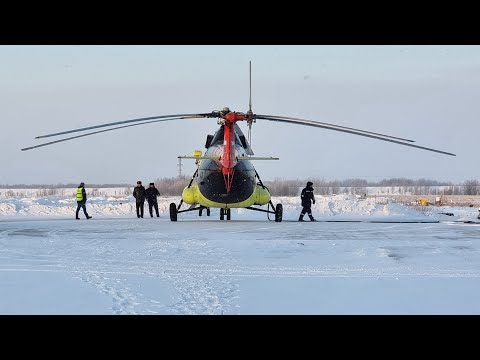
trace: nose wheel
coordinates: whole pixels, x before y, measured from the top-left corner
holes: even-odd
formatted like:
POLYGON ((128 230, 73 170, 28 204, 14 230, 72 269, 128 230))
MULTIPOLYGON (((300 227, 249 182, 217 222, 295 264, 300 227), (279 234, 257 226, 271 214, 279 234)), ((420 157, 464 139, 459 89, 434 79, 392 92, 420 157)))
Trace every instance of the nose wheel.
POLYGON ((225 216, 226 216, 227 219, 225 220, 231 220, 231 210, 229 207, 228 209, 220 208, 220 220, 224 220, 225 216))
POLYGON ((170 206, 169 211, 170 209, 170 220, 173 221, 177 221, 177 208, 175 203, 171 203, 170 206))
POLYGON ((283 213, 283 205, 278 203, 275 209, 275 222, 280 222, 282 221, 283 213))
POLYGON ((202 207, 204 206, 200 207, 199 212, 199 216, 202 216, 203 210, 206 209, 206 212, 207 216, 210 216, 210 208, 206 207, 202 207))

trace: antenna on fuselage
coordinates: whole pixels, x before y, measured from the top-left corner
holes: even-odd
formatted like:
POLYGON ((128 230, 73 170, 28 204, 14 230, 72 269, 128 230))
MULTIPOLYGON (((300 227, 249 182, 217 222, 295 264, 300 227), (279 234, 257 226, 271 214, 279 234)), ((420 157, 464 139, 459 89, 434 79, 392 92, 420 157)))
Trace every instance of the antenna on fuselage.
POLYGON ((180 179, 182 176, 182 165, 183 167, 182 162, 180 157, 178 160, 178 166, 177 164, 178 170, 178 175, 180 179))

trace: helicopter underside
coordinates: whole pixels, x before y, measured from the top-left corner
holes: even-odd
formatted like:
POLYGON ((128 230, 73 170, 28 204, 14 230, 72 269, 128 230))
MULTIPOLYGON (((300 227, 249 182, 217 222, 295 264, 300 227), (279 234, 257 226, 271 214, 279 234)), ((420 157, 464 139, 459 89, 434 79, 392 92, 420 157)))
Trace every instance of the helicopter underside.
POLYGON ((245 161, 239 162, 234 168, 231 190, 227 193, 224 175, 223 175, 220 167, 212 160, 207 160, 202 162, 198 174, 197 183, 200 191, 204 197, 211 201, 221 203, 238 203, 246 200, 253 194, 255 187, 255 172, 253 166, 245 161))
POLYGON ((239 161, 234 169, 232 185, 229 193, 226 189, 225 179, 222 173, 221 168, 217 166, 216 162, 212 160, 203 160, 199 168, 198 175, 195 184, 189 188, 185 188, 182 194, 183 201, 188 204, 198 204, 205 207, 226 208, 237 208, 248 207, 254 205, 266 205, 270 200, 270 194, 267 189, 255 183, 255 170, 249 161, 239 161))

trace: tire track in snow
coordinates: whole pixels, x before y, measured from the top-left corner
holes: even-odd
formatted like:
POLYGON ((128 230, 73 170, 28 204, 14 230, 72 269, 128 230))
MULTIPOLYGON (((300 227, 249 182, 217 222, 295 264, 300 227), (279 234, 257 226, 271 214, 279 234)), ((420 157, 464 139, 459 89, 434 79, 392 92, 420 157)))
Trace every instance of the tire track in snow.
POLYGON ((222 268, 221 263, 233 261, 227 250, 211 246, 207 241, 195 238, 184 238, 176 233, 172 239, 172 234, 153 233, 153 240, 147 240, 145 246, 135 250, 122 248, 104 240, 86 240, 81 242, 72 238, 70 233, 68 243, 62 241, 62 231, 52 231, 50 235, 55 238, 54 244, 64 243, 53 249, 59 261, 77 278, 96 288, 99 292, 112 298, 112 314, 156 313, 160 312, 178 314, 219 314, 235 312, 238 287, 233 278, 217 272, 222 268), (114 270, 119 268, 128 270, 131 274, 153 277, 168 282, 174 290, 172 302, 165 304, 153 298, 147 298, 130 287, 124 273, 114 270), (212 266, 203 262, 212 262, 212 259, 221 259, 220 264, 212 266), (175 266, 175 271, 168 270, 175 266), (192 267, 198 270, 191 271, 192 267))
MULTIPOLYGON (((257 277, 289 278, 293 277, 298 278, 318 277, 333 278, 375 278, 408 277, 461 278, 480 278, 480 271, 458 268, 454 267, 450 268, 439 268, 433 267, 429 269, 422 268, 422 269, 400 267, 368 267, 350 266, 346 265, 344 266, 331 267, 313 266, 240 266, 230 269, 211 268, 205 269, 199 266, 191 268, 190 272, 194 273, 202 271, 207 271, 211 273, 216 273, 216 277, 230 277, 234 278, 257 277)), ((175 268, 170 271, 174 273, 185 271, 185 269, 179 268, 175 268)))
POLYGON ((126 314, 137 314, 135 307, 140 304, 137 300, 137 296, 127 287, 124 284, 125 279, 120 279, 117 277, 110 277, 98 272, 92 272, 79 276, 80 279, 93 286, 103 293, 111 297, 113 302, 112 309, 113 314, 119 315, 126 314))
POLYGON ((57 258, 75 278, 79 279, 94 287, 101 293, 109 296, 112 300, 112 306, 111 310, 113 314, 136 314, 135 307, 140 304, 138 301, 138 297, 126 284, 126 280, 121 273, 113 273, 108 271, 108 263, 104 263, 105 256, 114 252, 113 247, 109 244, 105 244, 105 239, 98 239, 87 241, 81 244, 87 247, 81 250, 87 251, 94 248, 94 254, 87 256, 78 253, 78 241, 70 241, 66 244, 62 237, 62 231, 52 230, 49 235, 54 239, 50 242, 55 245, 59 243, 63 243, 62 247, 54 247, 53 252, 57 254, 57 258), (84 259, 90 259, 87 263, 84 259))
POLYGON ((183 238, 181 235, 176 234, 167 241, 150 243, 149 252, 165 254, 163 263, 155 269, 155 275, 170 282, 175 291, 172 304, 165 307, 168 312, 175 314, 216 314, 235 313, 237 308, 238 291, 239 287, 235 279, 224 275, 220 270, 225 267, 225 262, 230 264, 235 262, 228 250, 214 245, 206 240, 205 236, 183 238), (213 260, 218 264, 209 264, 213 260))

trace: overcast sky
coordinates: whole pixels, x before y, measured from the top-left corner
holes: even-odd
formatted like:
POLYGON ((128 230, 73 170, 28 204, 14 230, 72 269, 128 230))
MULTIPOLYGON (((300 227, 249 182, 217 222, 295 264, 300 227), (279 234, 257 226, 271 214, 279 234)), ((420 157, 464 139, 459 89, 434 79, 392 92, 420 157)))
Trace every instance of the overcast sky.
MULTIPOLYGON (((298 117, 413 139, 417 144, 455 153, 456 158, 344 133, 289 124, 257 121, 252 130, 252 146, 256 156, 278 156, 280 161, 256 161, 255 166, 263 180, 307 178, 311 177, 329 179, 362 178, 373 181, 392 177, 427 178, 457 182, 480 178, 478 159, 480 100, 480 46, 185 46, 0 46, 0 184, 65 183, 135 183, 138 178, 148 183, 159 177, 178 175, 178 155, 191 155, 195 149, 204 150, 205 137, 217 130, 216 119, 188 119, 138 126, 91 136, 24 152, 19 149, 40 143, 34 136, 58 131, 139 117, 167 114, 207 112, 229 106, 233 111, 248 111, 248 61, 252 60, 253 112, 258 113, 298 117)), ((195 170, 193 160, 183 160, 183 172, 189 177, 195 170)))

